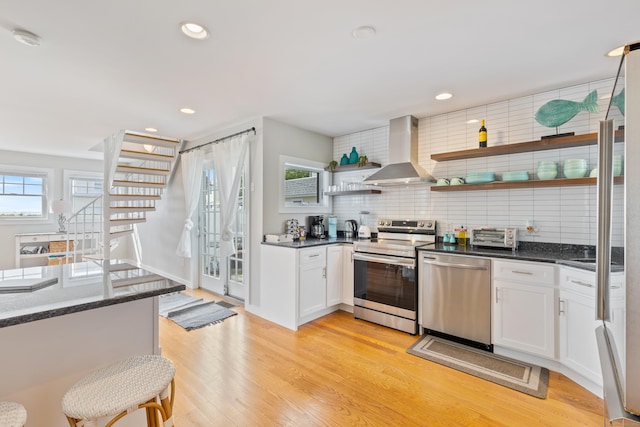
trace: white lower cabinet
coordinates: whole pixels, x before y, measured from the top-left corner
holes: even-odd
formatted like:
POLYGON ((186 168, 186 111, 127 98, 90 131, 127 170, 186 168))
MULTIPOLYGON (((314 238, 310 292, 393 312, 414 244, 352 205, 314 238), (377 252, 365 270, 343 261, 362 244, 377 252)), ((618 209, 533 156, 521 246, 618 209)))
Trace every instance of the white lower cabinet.
POLYGON ((353 306, 354 292, 354 261, 353 256, 354 252, 352 244, 342 245, 343 253, 343 262, 342 266, 343 270, 342 287, 342 303, 346 305, 353 306))
POLYGON ((317 248, 301 249, 300 252, 298 273, 299 293, 298 316, 302 318, 323 309, 327 306, 327 263, 326 248, 322 246, 317 248))
POLYGON ((275 245, 261 245, 261 266, 260 307, 254 312, 262 317, 293 330, 295 330, 301 325, 338 309, 342 299, 343 256, 341 244, 323 245, 299 249, 275 245))
POLYGON ((552 359, 556 357, 555 339, 556 335, 556 313, 555 306, 556 296, 555 265, 542 263, 505 261, 494 259, 492 267, 492 344, 527 353, 552 359))
POLYGON ((596 327, 601 323, 595 320, 596 314, 596 287, 595 272, 588 271, 567 267, 560 267, 559 326, 560 359, 562 364, 602 387, 602 378, 595 332, 596 327))
POLYGON ((331 306, 342 303, 343 275, 343 245, 333 245, 326 248, 326 255, 327 259, 326 264, 326 305, 331 306))

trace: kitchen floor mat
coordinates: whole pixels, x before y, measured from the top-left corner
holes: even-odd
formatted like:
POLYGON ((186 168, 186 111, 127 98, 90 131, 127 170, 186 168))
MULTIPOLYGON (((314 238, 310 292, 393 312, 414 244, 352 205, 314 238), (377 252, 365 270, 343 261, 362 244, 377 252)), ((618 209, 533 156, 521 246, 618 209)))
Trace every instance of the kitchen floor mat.
POLYGON ((413 345, 407 351, 408 353, 452 368, 495 383, 542 399, 546 398, 549 374, 547 369, 508 358, 429 335, 424 335, 413 345))

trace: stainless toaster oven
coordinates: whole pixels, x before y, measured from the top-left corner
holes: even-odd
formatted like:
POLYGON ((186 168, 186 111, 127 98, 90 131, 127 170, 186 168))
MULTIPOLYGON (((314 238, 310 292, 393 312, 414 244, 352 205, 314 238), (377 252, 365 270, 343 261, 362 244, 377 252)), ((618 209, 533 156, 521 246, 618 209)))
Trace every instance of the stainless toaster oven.
POLYGON ((481 228, 472 228, 470 231, 470 244, 473 246, 480 246, 502 248, 508 248, 513 250, 517 249, 518 244, 517 237, 517 229, 515 228, 479 227, 481 228))

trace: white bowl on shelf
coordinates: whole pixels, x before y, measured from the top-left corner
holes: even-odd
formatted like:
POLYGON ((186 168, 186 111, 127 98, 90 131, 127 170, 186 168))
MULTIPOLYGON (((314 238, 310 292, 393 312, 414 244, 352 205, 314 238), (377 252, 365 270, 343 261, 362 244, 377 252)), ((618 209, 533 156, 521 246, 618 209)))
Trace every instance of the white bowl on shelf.
POLYGON ((588 170, 587 167, 581 167, 577 168, 572 168, 566 169, 564 170, 564 174, 566 178, 579 178, 584 177, 588 170))
POLYGON ((541 170, 543 171, 537 170, 538 179, 542 180, 546 180, 555 179, 557 176, 557 171, 551 170, 541 170))

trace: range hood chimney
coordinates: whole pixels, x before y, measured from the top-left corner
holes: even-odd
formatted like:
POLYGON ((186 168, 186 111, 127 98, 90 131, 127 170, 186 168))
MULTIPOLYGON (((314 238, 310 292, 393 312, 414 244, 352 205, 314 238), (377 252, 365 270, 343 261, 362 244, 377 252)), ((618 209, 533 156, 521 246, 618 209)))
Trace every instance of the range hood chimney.
POLYGON ((405 116, 390 120, 388 148, 388 154, 389 164, 362 181, 364 184, 383 185, 400 185, 433 183, 437 181, 418 164, 418 119, 412 116, 405 116))

